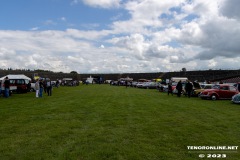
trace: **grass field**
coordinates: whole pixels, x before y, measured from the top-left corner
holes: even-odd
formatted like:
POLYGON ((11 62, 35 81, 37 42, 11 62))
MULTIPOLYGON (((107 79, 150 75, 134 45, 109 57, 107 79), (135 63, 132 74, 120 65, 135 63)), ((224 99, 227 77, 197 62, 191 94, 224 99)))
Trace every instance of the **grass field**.
POLYGON ((172 96, 153 90, 120 87, 105 85, 87 85, 76 87, 66 87, 54 88, 52 97, 45 96, 42 98, 35 98, 35 93, 19 94, 14 94, 8 99, 0 97, 0 160, 41 160, 63 160, 67 159, 78 160, 185 160, 190 160, 201 159, 197 156, 201 153, 207 154, 209 153, 226 154, 228 157, 224 159, 239 160, 240 158, 239 148, 236 152, 230 151, 189 151, 186 146, 240 146, 240 106, 232 104, 229 100, 224 100, 214 101, 172 96))

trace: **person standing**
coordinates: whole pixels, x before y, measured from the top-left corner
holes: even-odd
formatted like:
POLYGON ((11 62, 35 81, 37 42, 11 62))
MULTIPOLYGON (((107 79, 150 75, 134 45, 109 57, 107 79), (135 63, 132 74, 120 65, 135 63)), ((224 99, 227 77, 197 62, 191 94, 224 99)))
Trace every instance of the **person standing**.
POLYGON ((42 78, 39 83, 39 97, 42 98, 43 96, 43 92, 44 86, 42 78))
POLYGON ((52 87, 51 80, 47 80, 47 83, 46 84, 48 96, 51 96, 52 94, 52 87))
POLYGON ((177 96, 180 97, 181 97, 182 89, 182 84, 181 79, 177 84, 176 88, 178 92, 177 91, 177 96))
POLYGON ((171 83, 169 83, 168 86, 168 95, 171 94, 172 94, 173 97, 173 92, 171 83))
POLYGON ((57 89, 59 86, 59 80, 57 78, 56 85, 57 89))
POLYGON ((39 90, 40 88, 39 83, 39 79, 38 79, 35 84, 36 98, 40 97, 39 96, 39 90))
POLYGON ((2 84, 1 86, 2 82, 1 80, 0 82, 0 98, 2 95, 2 89, 1 91, 2 88, 2 84))
POLYGON ((27 91, 30 92, 31 90, 31 81, 29 81, 29 83, 27 85, 27 91))
POLYGON ((238 90, 240 93, 240 82, 238 82, 238 90))
POLYGON ((189 80, 186 84, 185 88, 187 96, 190 98, 192 93, 193 87, 192 83, 191 83, 189 80))
POLYGON ((5 97, 8 98, 9 96, 10 82, 8 78, 9 77, 6 77, 4 82, 5 92, 5 97))

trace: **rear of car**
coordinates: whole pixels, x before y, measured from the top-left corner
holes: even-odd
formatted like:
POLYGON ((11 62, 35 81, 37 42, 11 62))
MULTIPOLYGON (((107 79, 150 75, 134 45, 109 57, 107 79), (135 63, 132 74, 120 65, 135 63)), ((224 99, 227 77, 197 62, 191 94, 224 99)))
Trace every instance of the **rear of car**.
MULTIPOLYGON (((12 84, 11 83, 10 81, 9 92, 10 96, 11 94, 11 93, 16 91, 17 90, 17 86, 12 84)), ((5 85, 4 84, 5 80, 4 78, 1 82, 1 94, 5 95, 3 94, 5 94, 5 85)))

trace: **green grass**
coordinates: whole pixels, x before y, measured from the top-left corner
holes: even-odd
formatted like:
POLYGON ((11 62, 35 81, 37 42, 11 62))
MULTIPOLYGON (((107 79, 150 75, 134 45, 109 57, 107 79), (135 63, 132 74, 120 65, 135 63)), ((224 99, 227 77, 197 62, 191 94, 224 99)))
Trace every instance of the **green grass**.
MULTIPOLYGON (((0 97, 0 160, 10 159, 13 160, 52 159, 63 160, 67 159, 80 160, 187 160, 199 159, 198 155, 203 152, 188 151, 186 146, 240 146, 240 106, 224 100, 214 101, 172 96, 152 90, 120 87, 105 85, 86 85, 77 87, 63 87, 53 90, 53 96, 49 97, 44 94, 44 98, 35 98, 35 93, 19 94, 14 94, 9 99, 0 97)), ((227 153, 227 159, 240 159, 240 152, 216 152, 210 151, 202 153, 227 153)))

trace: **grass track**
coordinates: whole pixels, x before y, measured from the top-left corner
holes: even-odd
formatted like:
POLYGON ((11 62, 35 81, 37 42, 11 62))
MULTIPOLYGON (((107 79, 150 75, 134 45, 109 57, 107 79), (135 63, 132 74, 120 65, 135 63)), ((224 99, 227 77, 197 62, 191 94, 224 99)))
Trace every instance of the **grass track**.
MULTIPOLYGON (((49 97, 45 96, 41 99, 34 98, 34 93, 22 94, 15 94, 8 99, 0 98, 0 119, 1 123, 0 128, 0 159, 18 159, 23 160, 42 159, 107 160, 147 160, 191 160, 198 159, 199 152, 189 152, 186 147, 191 145, 202 146, 240 146, 240 122, 239 120, 240 106, 232 104, 230 101, 211 101, 192 98, 169 96, 164 93, 160 93, 155 90, 150 90, 120 87, 105 85, 86 85, 77 87, 63 87, 53 90, 53 96, 49 97)), ((240 153, 239 152, 226 152, 228 159, 236 160, 240 159, 240 153)), ((211 152, 206 153, 226 153, 224 152, 211 152)))

